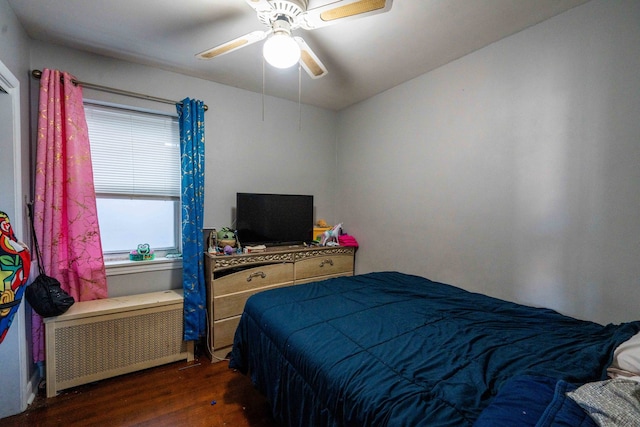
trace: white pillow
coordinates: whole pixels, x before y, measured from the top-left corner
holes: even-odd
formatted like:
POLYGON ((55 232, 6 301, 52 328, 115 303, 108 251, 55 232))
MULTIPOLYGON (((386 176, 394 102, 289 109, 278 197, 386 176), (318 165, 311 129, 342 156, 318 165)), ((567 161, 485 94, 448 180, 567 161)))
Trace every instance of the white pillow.
POLYGON ((618 346, 614 352, 613 360, 610 366, 609 375, 613 377, 620 376, 620 374, 625 377, 624 373, 635 375, 640 375, 640 333, 638 333, 618 346))

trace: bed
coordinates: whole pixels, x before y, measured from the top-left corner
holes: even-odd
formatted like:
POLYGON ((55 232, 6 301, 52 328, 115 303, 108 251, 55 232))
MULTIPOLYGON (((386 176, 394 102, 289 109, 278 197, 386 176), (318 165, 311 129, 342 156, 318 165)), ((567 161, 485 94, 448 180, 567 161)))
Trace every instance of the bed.
POLYGON ((268 399, 275 419, 284 426, 454 426, 499 425, 500 417, 516 417, 501 425, 538 425, 542 417, 568 405, 569 411, 558 414, 570 420, 569 424, 554 424, 551 418, 549 425, 594 425, 588 416, 578 424, 577 418, 583 411, 565 394, 586 383, 605 381, 614 350, 640 331, 640 321, 605 326, 564 316, 552 310, 515 304, 415 276, 394 272, 378 272, 270 290, 252 296, 247 302, 235 335, 229 367, 250 375, 252 382, 268 399))

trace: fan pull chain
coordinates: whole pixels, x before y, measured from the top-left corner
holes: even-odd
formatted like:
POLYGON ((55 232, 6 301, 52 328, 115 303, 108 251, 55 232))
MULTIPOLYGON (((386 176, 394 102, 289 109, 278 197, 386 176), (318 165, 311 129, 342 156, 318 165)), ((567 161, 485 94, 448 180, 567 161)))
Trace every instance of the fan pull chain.
POLYGON ((264 122, 265 112, 265 86, 266 82, 265 73, 265 60, 263 57, 262 62, 262 122, 264 122))
POLYGON ((301 131, 301 67, 302 66, 298 65, 298 75, 299 79, 298 84, 299 96, 298 94, 299 113, 299 131, 301 131))

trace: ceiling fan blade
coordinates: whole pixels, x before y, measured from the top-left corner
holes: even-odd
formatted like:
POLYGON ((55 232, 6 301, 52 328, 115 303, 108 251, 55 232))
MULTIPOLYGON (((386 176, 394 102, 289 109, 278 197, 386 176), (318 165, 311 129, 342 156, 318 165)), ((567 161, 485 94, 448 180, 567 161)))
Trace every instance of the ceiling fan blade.
POLYGON ((313 9, 307 11, 302 14, 300 21, 300 26, 305 29, 310 30, 340 22, 344 22, 353 19, 365 17, 389 11, 392 5, 392 0, 343 0, 313 9))
POLYGON ((262 40, 266 38, 271 31, 255 31, 239 37, 217 46, 199 53, 195 55, 200 59, 211 59, 218 56, 229 53, 241 48, 262 40))
POLYGON ((328 74, 328 71, 324 65, 303 39, 300 37, 293 37, 299 46, 301 51, 300 64, 312 79, 318 79, 328 74))
POLYGON ((272 5, 270 4, 268 0, 246 0, 246 1, 257 13, 271 12, 273 9, 272 5))

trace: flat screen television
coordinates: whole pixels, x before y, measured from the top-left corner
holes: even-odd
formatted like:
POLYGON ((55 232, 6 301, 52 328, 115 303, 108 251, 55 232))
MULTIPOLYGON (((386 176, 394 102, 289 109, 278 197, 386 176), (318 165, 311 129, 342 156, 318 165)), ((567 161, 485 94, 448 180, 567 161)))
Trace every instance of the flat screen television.
POLYGON ((252 193, 237 193, 236 210, 236 228, 240 245, 250 245, 263 244, 267 246, 294 245, 313 241, 313 195, 274 194, 252 193))

